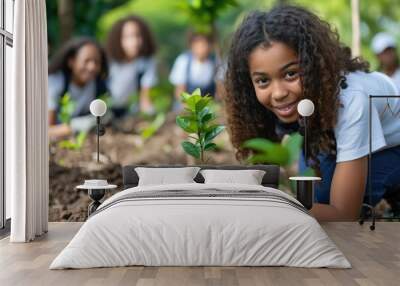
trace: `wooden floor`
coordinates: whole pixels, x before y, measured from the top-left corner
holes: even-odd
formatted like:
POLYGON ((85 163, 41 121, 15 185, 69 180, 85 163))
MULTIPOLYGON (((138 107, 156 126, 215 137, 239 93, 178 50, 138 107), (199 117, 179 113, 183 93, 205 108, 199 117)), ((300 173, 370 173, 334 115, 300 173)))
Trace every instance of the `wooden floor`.
POLYGON ((370 231, 367 224, 361 227, 356 223, 330 223, 322 225, 352 264, 353 268, 348 270, 330 269, 312 269, 281 267, 131 267, 76 270, 48 270, 49 264, 79 229, 82 223, 50 223, 48 234, 32 243, 24 244, 10 244, 8 237, 0 241, 0 286, 35 285, 69 286, 82 285, 135 285, 139 286, 162 285, 172 286, 185 285, 225 285, 229 286, 240 285, 258 286, 265 285, 382 285, 400 285, 400 223, 379 222, 375 231, 370 231))

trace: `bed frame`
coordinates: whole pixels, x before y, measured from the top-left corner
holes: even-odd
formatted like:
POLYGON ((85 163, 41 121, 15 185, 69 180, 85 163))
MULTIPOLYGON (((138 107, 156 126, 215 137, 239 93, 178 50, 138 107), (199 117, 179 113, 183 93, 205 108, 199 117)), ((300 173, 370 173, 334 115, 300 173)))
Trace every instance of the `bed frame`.
MULTIPOLYGON (((267 171, 262 180, 262 185, 268 187, 278 188, 279 182, 279 174, 280 170, 278 165, 252 165, 248 166, 238 165, 195 165, 203 169, 209 169, 232 170, 246 170, 251 169, 262 170, 267 171)), ((137 167, 169 168, 182 167, 188 167, 183 165, 128 165, 123 167, 123 188, 125 189, 135 187, 138 185, 139 177, 134 169, 137 167)), ((194 180, 199 183, 204 183, 204 179, 199 171, 194 180)))

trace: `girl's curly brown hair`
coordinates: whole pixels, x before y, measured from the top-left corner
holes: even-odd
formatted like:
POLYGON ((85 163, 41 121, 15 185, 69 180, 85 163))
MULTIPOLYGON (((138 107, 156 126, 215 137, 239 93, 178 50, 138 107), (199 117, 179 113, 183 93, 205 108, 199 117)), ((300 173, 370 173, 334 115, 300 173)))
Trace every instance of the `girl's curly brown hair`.
POLYGON ((276 142, 281 139, 276 133, 275 128, 277 117, 258 102, 250 75, 248 62, 249 56, 256 47, 263 46, 267 47, 274 41, 284 43, 298 53, 301 74, 302 97, 312 100, 315 106, 315 111, 309 120, 308 127, 309 140, 308 145, 308 160, 315 168, 319 169, 319 162, 316 156, 321 153, 336 154, 336 143, 333 130, 337 120, 340 86, 346 73, 357 70, 368 71, 368 63, 358 58, 351 59, 351 50, 340 43, 337 31, 333 31, 330 25, 302 7, 285 5, 276 7, 267 12, 254 12, 246 17, 233 36, 228 57, 228 67, 226 75, 226 104, 229 130, 232 142, 237 151, 236 156, 239 161, 249 155, 249 151, 241 146, 244 141, 257 137, 263 137, 276 142))
POLYGON ((67 76, 71 76, 72 71, 69 65, 69 61, 77 55, 81 48, 87 45, 92 45, 97 48, 100 55, 101 61, 101 69, 98 78, 101 80, 105 80, 108 75, 108 66, 106 54, 102 46, 95 40, 91 38, 87 37, 77 37, 71 39, 67 42, 55 53, 50 62, 48 66, 48 73, 50 74, 55 73, 60 71, 64 72, 67 76))
POLYGON ((145 21, 141 17, 134 15, 130 15, 119 20, 113 25, 110 32, 109 32, 106 44, 106 50, 109 57, 111 59, 118 62, 122 62, 126 61, 126 55, 121 45, 121 40, 122 30, 125 24, 129 22, 135 23, 139 28, 141 34, 142 40, 142 44, 141 48, 139 52, 139 56, 150 57, 155 54, 156 50, 156 45, 153 36, 149 27, 145 21))

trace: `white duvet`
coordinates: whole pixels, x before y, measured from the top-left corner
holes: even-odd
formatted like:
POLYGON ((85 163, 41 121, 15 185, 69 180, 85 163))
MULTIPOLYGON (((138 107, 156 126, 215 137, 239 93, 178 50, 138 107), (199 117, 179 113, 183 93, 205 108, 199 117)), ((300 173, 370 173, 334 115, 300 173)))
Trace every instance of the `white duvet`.
POLYGON ((288 199, 299 204, 295 199, 279 190, 262 186, 229 184, 193 184, 135 187, 118 193, 107 200, 99 207, 99 212, 88 219, 72 240, 50 265, 50 269, 106 267, 135 265, 156 266, 278 266, 351 268, 350 264, 313 217, 293 206, 277 201, 259 198, 211 197, 190 197, 158 198, 118 201, 122 198, 138 192, 155 191, 182 190, 206 192, 208 188, 220 191, 261 190, 288 199))

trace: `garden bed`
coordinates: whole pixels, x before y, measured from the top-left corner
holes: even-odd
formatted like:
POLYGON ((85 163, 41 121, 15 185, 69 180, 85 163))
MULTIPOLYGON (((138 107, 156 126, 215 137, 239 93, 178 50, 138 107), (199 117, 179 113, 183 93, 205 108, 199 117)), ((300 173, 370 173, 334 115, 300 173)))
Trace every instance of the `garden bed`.
MULTIPOLYGON (((171 113, 167 116, 164 125, 152 136, 144 141, 139 131, 146 125, 146 121, 134 118, 119 122, 118 125, 107 127, 105 135, 100 138, 100 163, 97 163, 96 152, 96 136, 94 132, 89 134, 81 149, 77 150, 62 149, 58 146, 58 142, 52 142, 50 149, 50 188, 49 221, 84 221, 87 217, 87 207, 90 202, 86 190, 78 190, 74 187, 83 183, 85 179, 107 179, 109 183, 118 185, 116 191, 109 192, 107 196, 122 190, 122 166, 129 164, 143 164, 147 165, 168 164, 194 164, 194 160, 182 151, 180 144, 187 136, 175 123, 175 114, 171 113)), ((208 164, 238 164, 235 158, 233 148, 230 142, 227 132, 223 132, 215 140, 218 146, 218 150, 208 153, 208 164)))

